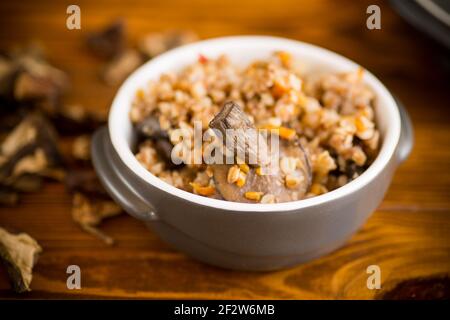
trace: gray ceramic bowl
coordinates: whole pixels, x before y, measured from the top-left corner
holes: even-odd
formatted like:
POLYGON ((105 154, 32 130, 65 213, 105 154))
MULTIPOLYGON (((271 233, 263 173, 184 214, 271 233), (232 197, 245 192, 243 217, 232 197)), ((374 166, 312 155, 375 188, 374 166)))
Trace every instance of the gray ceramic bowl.
POLYGON ((112 197, 131 215, 147 223, 160 237, 180 250, 204 262, 227 268, 249 270, 275 270, 310 260, 330 252, 343 244, 366 220, 382 200, 397 166, 408 157, 413 144, 413 136, 411 123, 404 109, 399 106, 386 88, 369 72, 365 73, 364 81, 376 94, 376 118, 382 137, 382 147, 374 163, 359 177, 341 188, 311 199, 277 204, 244 204, 206 198, 175 188, 154 176, 138 163, 131 151, 135 138, 128 114, 135 92, 151 79, 157 79, 163 71, 175 71, 195 61, 200 53, 210 57, 227 54, 234 63, 245 65, 254 60, 268 57, 273 51, 280 50, 287 51, 304 64, 304 71, 310 72, 355 70, 358 66, 350 60, 324 49, 297 41, 270 37, 241 36, 207 40, 172 50, 152 60, 141 67, 127 79, 118 92, 112 105, 107 128, 100 129, 95 135, 92 148, 94 166, 102 182, 112 197))

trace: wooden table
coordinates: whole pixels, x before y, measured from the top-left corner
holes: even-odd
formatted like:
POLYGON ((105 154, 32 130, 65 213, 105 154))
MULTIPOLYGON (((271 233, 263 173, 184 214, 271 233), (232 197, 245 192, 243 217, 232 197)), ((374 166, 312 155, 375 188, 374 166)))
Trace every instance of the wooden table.
MULTIPOLYGON (((102 229, 117 240, 117 245, 111 248, 82 231, 71 221, 70 198, 60 183, 48 183, 42 192, 25 196, 18 208, 0 208, 0 226, 25 231, 37 239, 45 249, 35 269, 31 292, 18 296, 10 291, 4 270, 0 268, 0 298, 87 298, 227 298, 350 299, 354 298, 369 299, 380 297, 401 282, 411 278, 410 285, 421 284, 419 278, 424 277, 430 281, 450 273, 450 98, 449 73, 445 69, 441 57, 445 52, 406 23, 391 9, 386 1, 306 1, 292 0, 267 2, 251 0, 227 1, 189 0, 141 1, 77 1, 81 8, 82 30, 68 31, 65 26, 67 2, 63 1, 0 1, 0 43, 2 48, 37 38, 47 47, 50 60, 70 73, 73 87, 67 100, 80 103, 88 108, 107 110, 116 89, 108 87, 96 80, 100 61, 86 51, 83 40, 87 32, 103 25, 118 16, 126 17, 131 41, 146 32, 177 28, 194 30, 203 38, 241 34, 268 34, 302 40, 333 50, 354 60, 373 72, 402 100, 410 113, 415 127, 415 147, 408 161, 399 168, 384 201, 360 231, 341 249, 325 257, 291 269, 267 273, 257 273, 230 271, 204 265, 171 248, 160 240, 141 223, 125 214, 103 224, 102 229), (366 27, 366 7, 374 2, 382 7, 382 30, 369 31, 366 27), (80 265, 82 272, 82 289, 69 291, 66 287, 66 267, 72 264, 80 265), (382 290, 368 290, 366 268, 371 264, 379 265, 382 273, 382 290)), ((430 290, 449 286, 448 278, 440 278, 430 290)))

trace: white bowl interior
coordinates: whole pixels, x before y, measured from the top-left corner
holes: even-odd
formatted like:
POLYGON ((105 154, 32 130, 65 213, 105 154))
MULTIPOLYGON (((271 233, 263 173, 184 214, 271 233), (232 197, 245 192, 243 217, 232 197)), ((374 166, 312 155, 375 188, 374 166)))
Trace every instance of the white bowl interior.
POLYGON ((129 111, 136 92, 140 88, 144 88, 150 79, 158 79, 161 74, 168 71, 177 71, 194 62, 198 59, 199 53, 211 59, 225 53, 230 58, 232 62, 241 66, 245 66, 255 60, 268 58, 274 51, 282 50, 288 52, 305 67, 305 72, 342 72, 355 70, 359 65, 339 55, 325 49, 297 41, 274 37, 254 36, 239 36, 207 40, 184 46, 170 51, 146 63, 137 70, 123 83, 114 100, 109 114, 109 131, 113 145, 122 161, 135 173, 149 183, 175 196, 207 206, 236 211, 288 211, 316 205, 325 201, 330 201, 353 191, 367 183, 383 169, 392 157, 398 142, 400 134, 400 116, 394 100, 391 95, 381 82, 369 72, 365 72, 364 81, 376 94, 375 110, 377 123, 382 139, 382 147, 375 161, 361 176, 344 186, 320 196, 304 200, 275 204, 245 204, 207 198, 190 193, 174 187, 161 180, 146 170, 136 159, 131 150, 134 139, 133 127, 129 118, 129 111))

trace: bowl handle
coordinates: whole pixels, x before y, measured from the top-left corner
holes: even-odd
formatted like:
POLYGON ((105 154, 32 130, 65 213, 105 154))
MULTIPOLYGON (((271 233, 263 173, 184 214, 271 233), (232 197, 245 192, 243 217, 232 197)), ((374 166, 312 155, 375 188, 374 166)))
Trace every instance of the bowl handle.
POLYGON ((128 182, 126 178, 122 176, 121 172, 117 167, 117 163, 122 162, 114 151, 111 143, 107 127, 102 127, 95 132, 92 139, 91 152, 93 165, 101 183, 112 198, 127 212, 131 215, 141 220, 148 221, 154 221, 159 219, 153 206, 139 195, 128 182))
POLYGON ((397 162, 400 164, 404 162, 407 159, 411 152, 414 144, 414 132, 412 122, 409 115, 407 111, 401 102, 396 98, 395 98, 400 115, 401 125, 401 130, 399 142, 397 147, 396 154, 397 162))

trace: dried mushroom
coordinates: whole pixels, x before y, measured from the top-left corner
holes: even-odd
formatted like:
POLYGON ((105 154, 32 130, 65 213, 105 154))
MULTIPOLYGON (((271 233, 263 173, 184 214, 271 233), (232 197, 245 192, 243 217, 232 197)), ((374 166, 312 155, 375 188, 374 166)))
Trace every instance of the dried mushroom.
POLYGON ((90 148, 91 146, 91 139, 90 135, 81 135, 77 137, 76 137, 72 145, 72 155, 76 160, 85 161, 89 161, 91 158, 90 148))
POLYGON ((107 192, 104 189, 95 172, 92 168, 80 169, 76 169, 74 168, 68 172, 65 178, 65 185, 68 191, 72 193, 81 193, 95 197, 107 198, 108 196, 107 192))
POLYGON ((114 243, 113 239, 99 230, 98 227, 101 223, 103 219, 119 215, 123 212, 120 207, 111 200, 96 175, 95 171, 90 167, 85 169, 74 169, 68 172, 65 182, 67 190, 73 195, 72 210, 72 218, 82 229, 100 239, 110 246, 114 243))
POLYGON ((112 59, 105 67, 102 74, 102 78, 106 84, 111 85, 116 85, 123 81, 123 80, 143 63, 142 57, 137 51, 132 49, 128 49, 112 59))
POLYGON ((240 152, 245 154, 245 162, 236 160, 234 164, 215 164, 211 166, 216 188, 225 200, 239 202, 253 202, 270 203, 291 201, 302 199, 306 194, 311 183, 311 170, 309 157, 298 140, 281 140, 279 154, 274 154, 271 150, 266 138, 261 138, 253 125, 241 108, 236 103, 228 102, 210 123, 211 128, 219 130, 225 137, 223 141, 226 146, 226 139, 235 139, 236 135, 232 130, 224 130, 245 128, 246 130, 239 130, 241 138, 228 145, 233 147, 233 154, 236 155, 240 152), (258 166, 247 166, 248 159, 257 159, 258 166), (260 151, 262 145, 264 152, 260 151), (277 161, 276 165, 270 165, 277 161))
POLYGON ((59 133, 66 136, 78 135, 82 134, 91 133, 97 129, 97 128, 106 123, 106 117, 101 114, 91 112, 79 105, 65 105, 61 106, 57 113, 53 115, 51 119, 59 133))
POLYGON ((18 193, 23 192, 33 192, 41 189, 43 178, 50 178, 56 180, 61 180, 64 175, 62 164, 62 158, 59 152, 57 144, 56 135, 51 125, 42 115, 36 114, 30 114, 19 123, 3 140, 0 146, 0 178, 1 198, 0 205, 12 205, 18 202, 18 193))
POLYGON ((99 198, 89 197, 81 193, 76 192, 73 197, 72 216, 75 222, 77 222, 83 230, 97 237, 103 241, 108 245, 114 244, 114 239, 102 232, 97 227, 104 219, 116 216, 122 213, 122 209, 114 201, 107 199, 107 200, 99 198))
POLYGON ((23 233, 15 235, 8 232, 4 229, 0 227, 0 258, 5 266, 11 282, 12 286, 15 291, 20 293, 30 291, 30 284, 32 280, 32 270, 37 260, 39 255, 42 251, 42 249, 36 241, 27 234, 23 233))
POLYGON ((46 169, 62 165, 62 159, 58 149, 56 135, 51 125, 42 115, 36 114, 31 114, 24 119, 5 139, 0 147, 0 178, 0 184, 6 184, 14 182, 16 178, 24 174, 41 174, 46 175, 46 169))
POLYGON ((226 103, 225 103, 220 111, 212 120, 209 125, 213 129, 218 130, 223 138, 224 143, 229 140, 232 140, 231 143, 225 144, 225 147, 230 148, 229 152, 234 155, 244 155, 243 161, 252 165, 264 166, 269 163, 270 159, 266 138, 261 134, 258 131, 239 105, 231 101, 226 103))
POLYGON ((22 103, 27 103, 37 107, 47 113, 51 114, 56 112, 60 104, 61 97, 67 89, 69 85, 69 81, 67 75, 62 71, 50 65, 44 60, 29 54, 23 54, 17 56, 12 62, 13 68, 12 72, 15 76, 9 78, 14 83, 11 87, 14 101, 22 103))
POLYGON ((106 27, 102 30, 98 32, 93 33, 88 36, 87 43, 90 49, 96 54, 104 58, 110 59, 116 56, 124 50, 125 46, 126 39, 125 34, 125 24, 123 20, 118 19, 106 27))
POLYGON ((152 115, 150 115, 137 125, 136 128, 138 134, 140 138, 163 139, 169 139, 169 136, 167 132, 160 127, 160 125, 159 121, 156 116, 152 115))
POLYGON ((20 193, 37 191, 41 189, 44 178, 60 180, 64 177, 63 160, 58 149, 58 140, 54 129, 47 116, 52 118, 59 112, 62 96, 68 87, 69 82, 66 74, 48 63, 45 59, 42 48, 35 45, 23 47, 19 47, 12 50, 0 57, 0 195, 0 205, 14 205, 18 203, 20 193))
POLYGON ((15 84, 14 91, 14 98, 18 101, 45 101, 46 105, 45 106, 50 108, 51 113, 57 104, 60 92, 60 88, 52 81, 52 79, 42 77, 31 74, 32 73, 22 72, 18 77, 15 84))
POLYGON ((168 132, 162 129, 160 126, 159 120, 154 115, 150 115, 141 122, 136 126, 137 135, 140 140, 144 140, 149 139, 152 141, 155 148, 158 154, 165 162, 167 168, 171 169, 183 166, 181 165, 175 165, 171 159, 171 156, 173 145, 170 140, 168 132))

